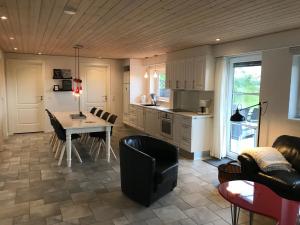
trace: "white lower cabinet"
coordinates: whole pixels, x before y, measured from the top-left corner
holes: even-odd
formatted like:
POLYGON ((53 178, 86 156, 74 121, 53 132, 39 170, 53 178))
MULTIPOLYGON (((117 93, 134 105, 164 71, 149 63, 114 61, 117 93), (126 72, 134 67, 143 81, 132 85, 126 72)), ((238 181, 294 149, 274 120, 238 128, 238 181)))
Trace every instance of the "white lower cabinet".
POLYGON ((146 108, 138 105, 130 104, 129 111, 129 120, 127 123, 124 119, 124 123, 128 125, 144 132, 147 134, 170 143, 175 145, 188 152, 193 153, 199 153, 211 150, 212 119, 212 117, 206 116, 186 116, 182 115, 174 114, 173 125, 173 137, 171 138, 166 137, 162 136, 160 131, 161 129, 160 113, 164 113, 156 109, 146 108))
POLYGON ((130 126, 143 131, 144 129, 144 109, 142 106, 138 106, 136 105, 130 104, 129 109, 129 115, 126 115, 126 121, 124 118, 123 121, 124 123, 130 126))
POLYGON ((145 127, 144 131, 148 134, 155 137, 160 137, 160 122, 159 111, 154 109, 146 109, 145 107, 144 112, 144 122, 145 120, 144 126, 145 124, 144 129, 145 127))
POLYGON ((211 141, 212 121, 212 117, 187 117, 180 115, 175 115, 174 120, 174 136, 175 144, 181 148, 189 152, 194 152, 209 151, 211 148, 211 141))

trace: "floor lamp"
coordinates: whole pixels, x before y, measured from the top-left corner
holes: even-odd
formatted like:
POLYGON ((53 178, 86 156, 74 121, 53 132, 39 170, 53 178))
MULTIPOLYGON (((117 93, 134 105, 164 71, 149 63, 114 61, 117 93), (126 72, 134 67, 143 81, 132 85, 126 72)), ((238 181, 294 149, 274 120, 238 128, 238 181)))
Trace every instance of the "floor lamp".
POLYGON ((260 130, 261 118, 262 106, 263 104, 267 104, 267 101, 263 101, 265 102, 259 102, 259 103, 242 109, 238 109, 238 106, 235 113, 230 117, 230 121, 235 122, 242 122, 246 120, 246 117, 241 114, 240 115, 240 111, 244 111, 243 110, 252 108, 256 106, 259 106, 259 112, 258 129, 257 146, 259 146, 260 136, 260 130))

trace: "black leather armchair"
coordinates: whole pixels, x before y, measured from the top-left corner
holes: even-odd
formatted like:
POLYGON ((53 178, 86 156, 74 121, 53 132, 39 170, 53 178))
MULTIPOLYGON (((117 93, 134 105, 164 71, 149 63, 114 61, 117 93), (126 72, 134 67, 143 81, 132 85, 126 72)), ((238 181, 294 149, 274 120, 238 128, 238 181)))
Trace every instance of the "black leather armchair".
POLYGON ((120 151, 121 186, 123 193, 133 200, 143 205, 148 206, 153 202, 175 188, 177 184, 178 170, 178 149, 174 146, 168 143, 152 137, 144 136, 130 136, 121 139, 119 143, 120 151))
POLYGON ((273 144, 273 147, 277 149, 291 164, 294 170, 295 171, 290 172, 286 171, 274 171, 266 173, 262 172, 254 160, 250 155, 246 154, 242 154, 238 156, 238 160, 239 160, 241 164, 241 168, 242 172, 248 180, 254 181, 266 185, 274 191, 279 195, 285 198, 300 201, 300 138, 286 135, 282 135, 277 138, 273 144))

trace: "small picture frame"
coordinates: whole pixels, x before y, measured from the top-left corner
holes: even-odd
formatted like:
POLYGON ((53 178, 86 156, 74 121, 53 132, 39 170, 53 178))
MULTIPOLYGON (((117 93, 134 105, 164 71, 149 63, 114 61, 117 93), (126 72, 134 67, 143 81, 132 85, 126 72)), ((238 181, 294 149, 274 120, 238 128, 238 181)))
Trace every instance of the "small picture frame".
POLYGON ((59 85, 54 85, 53 90, 55 91, 59 91, 59 85))

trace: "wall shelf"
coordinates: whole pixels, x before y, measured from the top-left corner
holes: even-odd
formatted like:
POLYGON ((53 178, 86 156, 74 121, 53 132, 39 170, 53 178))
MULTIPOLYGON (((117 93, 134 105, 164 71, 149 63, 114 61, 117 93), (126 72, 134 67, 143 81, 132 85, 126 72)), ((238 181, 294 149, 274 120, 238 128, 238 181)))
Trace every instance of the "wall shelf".
POLYGON ((72 92, 72 90, 64 90, 60 89, 62 90, 53 90, 53 92, 72 92))
POLYGON ((72 77, 68 78, 51 78, 54 80, 72 80, 72 77))

